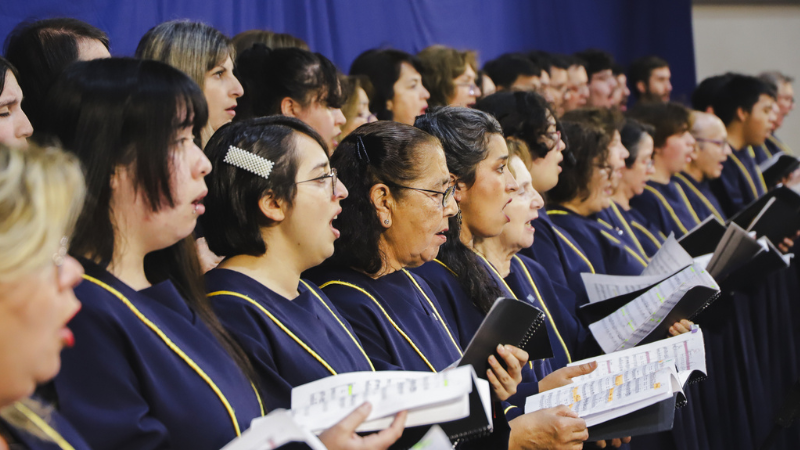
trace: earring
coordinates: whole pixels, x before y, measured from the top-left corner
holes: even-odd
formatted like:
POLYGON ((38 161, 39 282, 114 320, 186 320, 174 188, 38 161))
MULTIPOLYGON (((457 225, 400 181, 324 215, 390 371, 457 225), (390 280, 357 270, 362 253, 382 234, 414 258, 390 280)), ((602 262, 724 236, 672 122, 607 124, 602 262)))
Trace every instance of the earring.
POLYGON ((456 218, 457 216, 457 222, 459 227, 461 226, 462 222, 462 214, 460 209, 459 209, 456 218))
POLYGON ((389 225, 389 223, 390 223, 388 219, 385 219, 384 222, 385 225, 389 225))

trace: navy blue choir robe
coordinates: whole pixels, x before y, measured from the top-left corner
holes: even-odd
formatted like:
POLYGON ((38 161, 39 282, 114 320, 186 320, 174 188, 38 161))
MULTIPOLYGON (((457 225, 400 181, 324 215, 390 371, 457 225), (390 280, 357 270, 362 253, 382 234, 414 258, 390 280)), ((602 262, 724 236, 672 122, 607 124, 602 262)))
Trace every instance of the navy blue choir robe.
POLYGON ((95 450, 196 449, 218 450, 237 436, 236 427, 243 433, 253 419, 263 415, 261 402, 253 386, 201 319, 187 304, 171 282, 166 281, 137 292, 94 263, 84 260, 86 277, 74 292, 84 307, 69 324, 75 336, 75 347, 62 352, 62 368, 54 383, 59 410, 95 450))
POLYGON ((680 238, 700 222, 688 199, 686 194, 680 185, 675 181, 673 177, 668 184, 658 183, 652 180, 648 181, 643 193, 633 197, 630 201, 631 208, 635 209, 645 217, 649 218, 651 223, 656 226, 667 236, 673 232, 676 238, 680 238))
POLYGON ((374 279, 364 274, 348 268, 343 269, 324 266, 307 272, 308 277, 318 285, 352 326, 376 370, 441 371, 461 357, 461 348, 454 333, 443 317, 435 295, 423 280, 407 271, 402 270, 374 279))
MULTIPOLYGON (((402 270, 374 279, 360 272, 347 268, 336 268, 325 265, 306 271, 303 275, 318 284, 352 326, 364 347, 376 370, 441 371, 462 357, 461 345, 457 342, 457 337, 443 317, 439 302, 423 279, 406 270, 402 270)), ((495 402, 494 406, 494 431, 489 436, 466 442, 458 447, 472 449, 507 448, 510 429, 505 415, 495 412, 504 410, 505 402, 495 402)))
POLYGON ((648 257, 652 258, 666 240, 667 236, 647 218, 635 209, 626 209, 617 203, 613 203, 609 209, 605 210, 607 215, 612 213, 617 219, 615 226, 620 227, 626 222, 648 257), (618 219, 621 215, 622 219, 618 219))
POLYGON ((608 228, 591 217, 585 217, 560 206, 552 206, 548 208, 548 213, 555 224, 568 231, 573 238, 578 242, 595 269, 596 273, 615 275, 639 275, 647 265, 647 261, 634 250, 620 241, 615 230, 608 228))
POLYGON ((687 173, 675 174, 674 179, 683 189, 699 219, 703 221, 712 214, 723 223, 726 221, 726 216, 718 200, 711 189, 710 181, 706 180, 699 182, 693 177, 687 173))
POLYGON ((711 181, 711 188, 718 200, 726 216, 731 217, 747 205, 766 193, 767 188, 760 170, 756 164, 754 150, 749 146, 742 149, 733 151, 723 165, 723 170, 720 178, 715 180, 711 181))
POLYGON ((532 246, 518 253, 539 262, 547 271, 550 278, 555 282, 568 287, 575 293, 575 305, 564 304, 572 311, 577 311, 578 306, 588 303, 588 299, 580 273, 596 273, 584 251, 573 237, 567 231, 555 226, 545 209, 540 209, 539 217, 531 222, 535 230, 534 241, 532 246))
POLYGON ((83 438, 65 418, 55 410, 48 410, 46 414, 39 414, 19 401, 18 403, 8 408, 22 412, 26 416, 32 415, 39 418, 44 423, 43 427, 31 420, 32 425, 49 436, 54 438, 50 441, 45 441, 24 430, 17 429, 0 418, 0 435, 9 434, 11 439, 9 443, 11 450, 21 449, 34 450, 63 450, 67 448, 64 443, 72 447, 76 450, 92 450, 83 438))
POLYGON ((217 268, 208 272, 205 277, 209 299, 222 324, 238 342, 248 356, 258 376, 259 387, 270 395, 264 401, 267 411, 279 408, 291 409, 291 388, 336 374, 359 371, 372 371, 372 366, 358 339, 350 326, 323 292, 311 284, 301 281, 298 287, 299 296, 290 300, 276 293, 247 275, 235 271, 217 268), (299 342, 282 329, 278 323, 287 328, 299 342), (314 355, 302 347, 301 342, 310 348, 314 355))
POLYGON ((654 228, 652 232, 647 226, 635 221, 630 213, 614 202, 611 202, 609 207, 595 214, 596 220, 608 229, 613 230, 612 235, 616 237, 627 246, 632 249, 647 262, 657 251, 662 243, 657 236, 659 235, 658 230, 654 228))
POLYGON ((564 367, 571 362, 602 354, 601 350, 588 329, 565 305, 561 300, 574 294, 567 287, 551 281, 547 272, 541 264, 523 255, 517 254, 512 259, 509 273, 505 279, 508 285, 519 299, 525 299, 544 311, 547 315, 546 324, 554 354, 551 365, 554 370, 564 367))
MULTIPOLYGON (((766 140, 763 146, 762 145, 761 153, 768 158, 770 158, 780 154, 792 154, 788 147, 779 139, 772 133, 766 140)), ((762 161, 758 161, 759 165, 762 161)), ((758 159, 758 153, 757 156, 758 159)))
MULTIPOLYGON (((484 313, 474 304, 464 291, 453 272, 439 260, 434 260, 411 270, 416 274, 423 278, 439 300, 445 320, 451 324, 451 328, 457 331, 462 348, 467 346, 485 317, 484 313)), ((517 393, 507 400, 506 417, 510 420, 520 415, 524 410, 524 404, 527 397, 538 393, 538 381, 553 371, 549 360, 535 360, 529 362, 522 372, 522 380, 517 389, 517 393)), ((507 289, 499 277, 492 273, 489 265, 485 262, 487 270, 500 288, 508 298, 515 298, 514 293, 507 289)))

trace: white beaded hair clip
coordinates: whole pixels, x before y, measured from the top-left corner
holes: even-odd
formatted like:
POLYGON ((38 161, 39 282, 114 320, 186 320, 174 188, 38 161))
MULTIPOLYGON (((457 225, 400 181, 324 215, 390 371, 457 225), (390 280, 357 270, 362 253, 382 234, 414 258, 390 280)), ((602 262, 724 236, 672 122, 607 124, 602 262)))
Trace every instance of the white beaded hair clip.
POLYGON ((234 146, 230 146, 224 160, 227 163, 262 177, 267 180, 275 164, 269 160, 234 146))

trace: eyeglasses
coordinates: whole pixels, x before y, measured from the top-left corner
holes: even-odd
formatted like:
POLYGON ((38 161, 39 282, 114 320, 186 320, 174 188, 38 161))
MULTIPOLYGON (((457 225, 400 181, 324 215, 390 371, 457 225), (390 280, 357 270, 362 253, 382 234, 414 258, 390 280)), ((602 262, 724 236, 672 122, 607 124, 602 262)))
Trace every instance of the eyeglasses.
POLYGON ((550 133, 546 133, 547 138, 551 141, 551 145, 547 146, 550 150, 555 149, 561 139, 561 131, 555 131, 557 132, 550 133))
POLYGON ((725 146, 727 142, 724 140, 716 140, 701 138, 695 137, 695 141, 700 142, 702 142, 711 143, 721 147, 725 146))
POLYGON ((331 181, 331 193, 332 197, 336 197, 336 188, 338 181, 337 172, 335 168, 332 168, 330 172, 319 177, 307 180, 300 181, 293 184, 298 184, 316 181, 320 181, 330 177, 331 181))
POLYGON ((468 94, 472 96, 476 96, 479 95, 479 90, 478 86, 473 83, 455 83, 455 86, 468 88, 468 94))
POLYGON ((455 189, 455 185, 448 187, 444 192, 432 190, 411 187, 405 186, 390 182, 383 182, 385 184, 399 188, 431 193, 433 194, 442 195, 442 207, 445 208, 447 207, 449 199, 453 196, 455 189))

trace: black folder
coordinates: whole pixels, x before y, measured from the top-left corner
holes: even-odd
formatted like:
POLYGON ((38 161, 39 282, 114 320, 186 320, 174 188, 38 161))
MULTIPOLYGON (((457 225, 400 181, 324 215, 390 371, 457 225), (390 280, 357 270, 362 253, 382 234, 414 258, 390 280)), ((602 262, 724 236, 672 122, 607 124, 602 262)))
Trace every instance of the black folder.
POLYGON ((780 153, 763 162, 759 165, 766 184, 770 187, 774 187, 783 181, 782 180, 800 167, 800 160, 795 157, 781 153, 780 153))
POLYGON ((462 440, 468 440, 477 438, 488 435, 492 431, 491 412, 488 419, 484 413, 484 405, 478 393, 477 387, 473 378, 473 389, 469 396, 470 414, 465 418, 450 422, 440 423, 439 425, 452 441, 457 439, 462 440))
POLYGON ((494 304, 467 347, 458 365, 461 366, 470 364, 474 367, 478 377, 486 379, 486 372, 489 368, 488 357, 494 354, 498 361, 504 365, 502 358, 495 352, 498 344, 508 344, 516 346, 526 351, 529 356, 529 360, 552 358, 553 353, 546 327, 544 323, 545 315, 541 310, 526 302, 511 298, 499 298, 494 304))
POLYGON ((626 415, 588 428, 589 436, 589 441, 593 442, 603 440, 656 433, 673 429, 675 409, 680 393, 676 392, 672 398, 667 399, 626 415))
POLYGON ((800 195, 785 186, 781 186, 760 197, 734 216, 729 220, 749 231, 755 231, 758 237, 767 236, 772 243, 781 243, 784 238, 792 236, 800 229, 800 195))
POLYGON ((677 241, 686 251, 693 258, 714 252, 718 244, 724 235, 726 228, 724 224, 717 219, 715 215, 711 215, 691 230, 677 241))
POLYGON ((782 258, 782 254, 771 242, 767 241, 769 250, 760 252, 753 258, 745 264, 731 272, 728 276, 719 281, 724 291, 729 291, 740 290, 763 283, 765 277, 770 273, 788 267, 786 263, 782 258))

